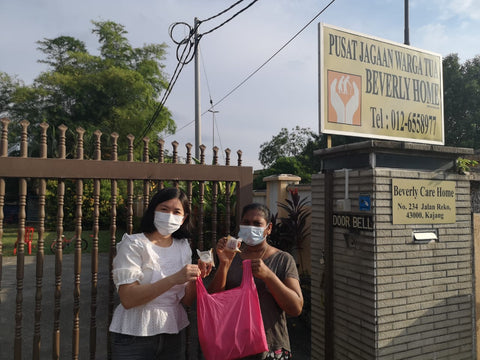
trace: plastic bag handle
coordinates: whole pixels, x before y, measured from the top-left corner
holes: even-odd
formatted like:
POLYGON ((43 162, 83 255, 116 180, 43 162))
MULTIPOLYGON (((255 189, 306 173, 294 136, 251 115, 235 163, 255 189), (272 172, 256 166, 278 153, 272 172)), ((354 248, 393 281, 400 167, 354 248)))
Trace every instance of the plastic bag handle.
POLYGON ((206 290, 204 286, 203 281, 201 277, 202 276, 197 276, 196 283, 197 281, 197 288, 200 287, 200 289, 202 292, 206 291, 206 290))
POLYGON ((243 270, 241 286, 243 288, 252 287, 256 288, 255 285, 252 272, 251 265, 251 260, 249 259, 244 259, 242 263, 243 270))
MULTIPOLYGON (((240 287, 245 288, 252 287, 256 289, 251 268, 251 260, 249 259, 245 259, 247 260, 243 260, 242 264, 243 270, 242 277, 242 281, 240 287)), ((197 283, 198 291, 209 295, 203 283, 201 276, 197 276, 197 283)))

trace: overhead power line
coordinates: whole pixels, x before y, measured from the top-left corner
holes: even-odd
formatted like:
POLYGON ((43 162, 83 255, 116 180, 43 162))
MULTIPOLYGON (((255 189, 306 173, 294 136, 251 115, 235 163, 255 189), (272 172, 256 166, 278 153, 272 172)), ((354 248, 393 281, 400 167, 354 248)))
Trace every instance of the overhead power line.
MULTIPOLYGON (((240 14, 244 11, 251 7, 252 5, 258 1, 259 0, 253 0, 250 4, 236 13, 231 17, 219 25, 208 31, 200 35, 200 37, 204 35, 208 34, 214 31, 223 26, 234 18, 240 14)), ((211 18, 204 20, 203 22, 210 20, 215 17, 211 17, 211 18)), ((232 7, 241 2, 242 1, 238 1, 237 3, 232 6, 232 7)))
POLYGON ((197 43, 195 40, 195 34, 201 24, 217 18, 219 16, 224 14, 245 0, 239 0, 231 6, 217 14, 206 19, 198 22, 196 27, 192 27, 188 24, 184 22, 178 22, 171 25, 169 29, 169 35, 174 43, 177 45, 176 53, 177 61, 177 65, 167 88, 157 108, 144 129, 141 136, 137 141, 140 141, 151 129, 161 112, 184 66, 193 60, 196 50, 195 46, 201 38, 201 37, 214 31, 225 25, 227 23, 257 2, 259 0, 254 0, 248 5, 241 9, 228 19, 219 25, 207 31, 202 34, 198 34, 197 43), (189 31, 187 36, 178 41, 174 39, 173 33, 176 27, 181 25, 186 26, 189 31))
POLYGON ((202 115, 206 114, 207 112, 215 106, 217 106, 244 84, 273 59, 277 55, 297 37, 301 33, 317 18, 332 4, 337 0, 333 0, 328 4, 317 14, 303 27, 291 38, 278 50, 269 58, 255 70, 223 97, 217 102, 204 112, 202 115))
MULTIPOLYGON (((288 40, 285 44, 263 63, 255 70, 236 86, 218 101, 210 106, 210 108, 203 112, 202 116, 212 110, 231 95, 243 85, 258 72, 265 66, 286 47, 307 28, 314 21, 330 7, 336 0, 332 0, 320 11, 304 26, 288 40)), ((177 129, 177 133, 182 130, 186 128, 195 122, 193 119, 192 121, 183 126, 179 129, 177 129)))

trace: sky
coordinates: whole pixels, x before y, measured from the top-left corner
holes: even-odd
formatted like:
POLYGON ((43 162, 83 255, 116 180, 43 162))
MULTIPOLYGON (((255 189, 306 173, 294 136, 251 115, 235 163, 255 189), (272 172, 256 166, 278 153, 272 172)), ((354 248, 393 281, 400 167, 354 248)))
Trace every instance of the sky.
MULTIPOLYGON (((236 165, 238 149, 242 151, 242 166, 252 166, 254 170, 263 168, 258 159, 261 145, 268 142, 285 127, 290 131, 297 126, 319 132, 318 71, 318 24, 322 23, 404 44, 404 0, 313 0, 259 0, 223 26, 203 36, 200 42, 200 79, 201 143, 206 146, 206 161, 210 162, 213 146, 219 147, 219 163, 224 164, 225 149, 231 149, 231 164, 236 165), (211 112, 210 100, 215 105, 211 112)), ((89 53, 98 54, 98 41, 92 30, 91 21, 113 21, 123 25, 132 47, 164 43, 168 46, 164 71, 169 79, 174 73, 177 63, 175 45, 169 35, 169 27, 175 22, 183 22, 193 26, 194 18, 205 20, 234 4, 235 0, 0 0, 0 22, 2 29, 0 40, 0 70, 29 84, 47 67, 37 62, 41 55, 37 48, 37 41, 65 35, 74 37, 86 43, 89 53)), ((409 38, 411 46, 445 56, 456 52, 462 63, 480 54, 480 0, 409 0, 409 38)), ((179 156, 186 156, 185 143, 195 144, 195 74, 193 61, 184 67, 165 105, 170 111, 177 126, 177 133, 164 138, 168 150, 172 141, 179 142, 179 156)), ((252 1, 246 0, 222 16, 202 23, 198 32, 204 33, 219 25, 252 1)), ((176 35, 182 34, 181 27, 177 27, 176 35)))

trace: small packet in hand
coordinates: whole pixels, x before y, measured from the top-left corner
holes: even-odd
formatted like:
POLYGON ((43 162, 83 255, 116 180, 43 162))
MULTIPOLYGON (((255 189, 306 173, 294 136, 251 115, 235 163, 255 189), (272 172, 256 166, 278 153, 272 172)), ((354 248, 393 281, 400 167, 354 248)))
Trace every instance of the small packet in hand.
POLYGON ((227 241, 225 247, 226 250, 240 252, 242 251, 239 248, 241 244, 242 240, 242 239, 239 238, 239 239, 233 237, 229 235, 228 234, 227 241))
POLYGON ((197 253, 201 261, 205 263, 211 263, 213 267, 215 267, 213 255, 213 251, 212 249, 205 251, 201 251, 198 249, 197 248, 197 253))

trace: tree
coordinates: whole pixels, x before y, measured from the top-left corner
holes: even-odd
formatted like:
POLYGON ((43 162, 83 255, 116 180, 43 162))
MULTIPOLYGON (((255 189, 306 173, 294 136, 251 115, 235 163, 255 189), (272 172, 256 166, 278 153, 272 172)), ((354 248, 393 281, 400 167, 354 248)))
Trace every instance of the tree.
MULTIPOLYGON (((127 32, 122 25, 109 21, 93 21, 93 33, 98 36, 100 55, 90 55, 82 41, 68 36, 61 36, 54 39, 45 39, 38 42, 38 48, 45 57, 38 61, 48 65, 49 69, 38 76, 32 86, 19 86, 11 97, 15 99, 15 104, 9 111, 9 117, 16 122, 22 119, 28 120, 34 129, 36 124, 46 121, 49 125, 50 137, 55 138, 54 133, 60 124, 65 124, 69 129, 68 137, 73 135, 77 127, 82 126, 90 134, 97 129, 108 135, 114 131, 120 134, 119 141, 125 141, 126 135, 130 133, 137 137, 141 137, 159 106, 158 98, 168 85, 161 62, 165 55, 165 44, 152 44, 137 48, 133 48, 126 37, 127 32)), ((162 130, 172 134, 176 127, 167 108, 163 108, 147 135, 151 137, 162 130)), ((85 139, 86 146, 89 139, 85 139)))
POLYGON ((314 158, 313 151, 321 147, 324 137, 315 133, 308 128, 301 128, 297 125, 290 133, 287 128, 282 128, 279 134, 273 136, 271 141, 263 143, 260 148, 259 159, 262 164, 265 168, 261 171, 257 171, 253 184, 254 189, 264 189, 267 185, 263 182, 263 178, 270 175, 287 174, 292 174, 301 177, 301 183, 307 183, 311 181, 311 174, 319 170, 320 166, 319 160, 314 158))
POLYGON ((254 177, 253 184, 253 188, 257 190, 266 188, 266 184, 262 179, 271 175, 288 174, 292 174, 301 177, 301 183, 309 183, 311 180, 312 169, 306 164, 304 164, 300 158, 292 157, 282 157, 275 160, 274 164, 270 167, 256 172, 254 177))
POLYGON ((468 61, 461 65, 457 54, 449 54, 443 61, 444 106, 445 132, 445 143, 449 146, 480 148, 480 142, 480 55, 468 61))
POLYGON ((13 78, 6 73, 0 72, 0 118, 6 116, 11 108, 13 104, 14 99, 13 97, 18 87, 21 86, 21 82, 15 78, 13 78))
POLYGON ((290 133, 287 128, 282 128, 279 134, 272 137, 271 141, 261 144, 259 156, 260 163, 265 167, 269 167, 278 159, 284 157, 294 157, 300 155, 309 142, 318 140, 319 136, 308 128, 301 128, 297 125, 290 133))
POLYGON ((61 36, 54 39, 46 39, 43 41, 38 41, 37 44, 39 45, 38 49, 44 53, 47 59, 43 60, 38 60, 38 62, 48 64, 53 70, 61 72, 65 70, 68 66, 74 66, 75 57, 73 55, 77 53, 87 53, 85 44, 81 41, 69 36, 61 36))
MULTIPOLYGON (((273 136, 271 141, 263 143, 260 148, 259 159, 265 169, 256 172, 253 184, 254 189, 263 189, 267 186, 263 181, 264 177, 277 174, 292 174, 301 177, 301 183, 310 183, 312 174, 316 173, 321 170, 321 162, 319 157, 314 155, 314 151, 320 149, 327 147, 327 137, 323 134, 316 134, 308 128, 301 128, 297 125, 290 133, 286 128, 282 128, 279 134, 273 136)), ((357 137, 339 136, 332 136, 332 144, 334 146, 365 140, 357 137)))

